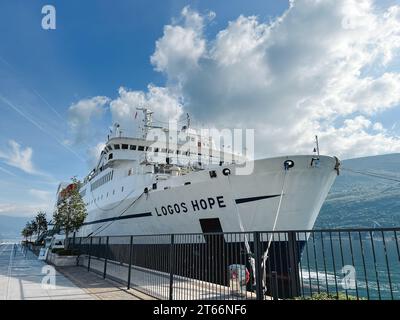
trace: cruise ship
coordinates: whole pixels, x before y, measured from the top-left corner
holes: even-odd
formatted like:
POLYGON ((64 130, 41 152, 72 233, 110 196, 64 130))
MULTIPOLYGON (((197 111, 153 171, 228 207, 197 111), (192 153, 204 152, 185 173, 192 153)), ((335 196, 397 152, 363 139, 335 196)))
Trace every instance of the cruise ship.
MULTIPOLYGON (((96 166, 82 181, 80 192, 89 214, 75 237, 188 233, 227 232, 286 230, 307 230, 312 229, 321 207, 339 171, 339 161, 336 157, 324 156, 317 154, 284 156, 253 160, 248 160, 242 154, 222 150, 210 136, 200 136, 196 130, 190 128, 190 119, 180 130, 174 131, 152 125, 153 112, 147 109, 142 109, 143 113, 141 130, 143 134, 138 137, 124 137, 121 128, 116 124, 101 153, 96 166), (165 134, 161 139, 160 133, 165 134)), ((57 195, 59 202, 66 184, 60 184, 57 195)))
MULTIPOLYGON (((178 130, 153 125, 153 112, 143 107, 142 123, 139 137, 127 137, 117 123, 108 137, 95 168, 84 178, 79 190, 87 209, 87 216, 83 224, 73 236, 82 239, 109 236, 109 245, 115 247, 122 253, 129 245, 129 235, 149 236, 150 240, 135 248, 136 252, 157 254, 161 256, 168 252, 168 237, 162 238, 157 235, 179 234, 194 235, 186 237, 179 237, 174 242, 181 242, 181 250, 194 250, 195 260, 186 261, 187 265, 184 269, 195 269, 190 264, 197 259, 217 260, 225 269, 230 264, 245 261, 250 270, 252 261, 249 257, 254 248, 251 237, 225 236, 219 240, 225 244, 217 249, 208 248, 210 238, 207 234, 239 232, 243 235, 255 231, 312 230, 321 207, 339 171, 340 163, 336 157, 318 155, 320 151, 307 155, 291 155, 260 159, 248 159, 247 155, 225 147, 221 148, 211 135, 206 136, 191 128, 190 119, 178 130), (207 257, 200 257, 206 251, 207 257), (196 245, 187 247, 187 243, 196 245)), ((262 239, 262 251, 267 253, 270 248, 281 251, 287 249, 286 239, 268 238, 262 239)), ((57 194, 57 204, 61 201, 66 192, 72 185, 60 184, 57 194)), ((144 267, 165 271, 158 265, 151 266, 144 260, 139 263, 144 267)), ((304 238, 297 239, 301 251, 308 235, 304 232, 304 238)), ((202 271, 191 276, 200 279, 208 279, 202 271)), ((211 281, 219 283, 226 283, 224 276, 211 281)), ((279 262, 272 258, 268 262, 273 265, 279 262)), ((283 272, 280 276, 285 279, 285 267, 281 265, 283 272)), ((264 252, 264 260, 268 254, 264 252)))

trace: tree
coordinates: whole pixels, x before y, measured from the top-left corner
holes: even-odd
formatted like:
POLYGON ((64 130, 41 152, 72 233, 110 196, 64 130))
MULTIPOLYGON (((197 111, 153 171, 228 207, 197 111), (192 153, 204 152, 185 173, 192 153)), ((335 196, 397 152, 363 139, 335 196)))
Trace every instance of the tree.
POLYGON ((35 219, 35 221, 37 226, 37 230, 38 236, 40 236, 42 232, 47 231, 47 227, 48 223, 47 224, 46 214, 45 212, 39 211, 36 216, 35 219))
POLYGON ((35 219, 32 219, 30 222, 31 236, 38 233, 38 226, 35 219))
POLYGON ((31 238, 35 231, 34 227, 36 226, 32 225, 32 220, 31 222, 27 222, 25 227, 22 231, 22 235, 27 238, 29 237, 31 241, 31 238))
MULTIPOLYGON (((54 221, 56 226, 60 228, 65 230, 65 235, 67 240, 70 233, 78 230, 82 225, 87 215, 86 207, 79 192, 80 182, 74 177, 71 184, 67 188, 62 191, 62 196, 61 200, 56 209, 53 215, 54 221)), ((65 241, 64 245, 66 248, 67 241, 65 241)))
POLYGON ((29 229, 27 227, 23 227, 25 228, 21 231, 21 234, 24 238, 26 243, 28 236, 29 238, 29 229))

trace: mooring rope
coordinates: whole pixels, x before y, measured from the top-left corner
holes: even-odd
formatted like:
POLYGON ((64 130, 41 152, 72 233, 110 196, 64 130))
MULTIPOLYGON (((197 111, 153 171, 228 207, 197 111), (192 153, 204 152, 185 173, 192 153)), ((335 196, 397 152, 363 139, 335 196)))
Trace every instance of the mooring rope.
POLYGON ((255 270, 255 260, 252 253, 247 235, 243 226, 243 224, 239 211, 237 204, 233 195, 232 187, 230 179, 230 175, 228 175, 228 181, 230 189, 232 199, 233 199, 235 207, 235 210, 237 214, 239 225, 241 231, 244 236, 246 251, 249 257, 249 262, 253 272, 253 279, 254 279, 253 283, 255 283, 256 279, 255 270))
POLYGON ((270 248, 273 238, 277 223, 280 212, 285 188, 287 173, 289 170, 289 168, 285 166, 284 177, 281 190, 280 197, 276 213, 272 230, 271 234, 270 234, 268 243, 266 251, 264 252, 263 259, 263 270, 264 268, 263 276, 263 281, 265 289, 266 287, 266 263, 269 256, 269 252, 270 248))
MULTIPOLYGON (((105 230, 117 220, 113 220, 107 225, 103 225, 99 226, 96 230, 90 233, 86 238, 92 237, 95 236, 101 232, 102 232, 105 230), (104 227, 104 229, 100 230, 102 227, 104 227)), ((114 217, 116 219, 120 217, 140 199, 145 192, 143 191, 139 196, 122 211, 119 215, 114 217)))

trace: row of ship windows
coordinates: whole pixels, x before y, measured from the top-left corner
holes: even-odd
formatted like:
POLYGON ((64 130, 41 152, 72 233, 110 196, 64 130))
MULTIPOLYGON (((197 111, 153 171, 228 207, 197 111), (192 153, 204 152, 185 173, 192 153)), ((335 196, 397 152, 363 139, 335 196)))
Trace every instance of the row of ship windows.
MULTIPOLYGON (((122 144, 122 149, 127 150, 129 146, 129 150, 148 151, 152 151, 156 153, 160 152, 161 153, 165 153, 172 154, 189 156, 191 155, 195 155, 196 153, 188 151, 183 152, 182 153, 180 149, 175 151, 170 149, 154 147, 154 151, 152 147, 144 146, 138 146, 138 148, 137 149, 135 145, 127 145, 122 144)), ((113 159, 113 155, 111 152, 108 156, 108 160, 109 160, 113 159)), ((116 150, 120 149, 119 145, 114 145, 114 149, 116 150)), ((203 155, 201 153, 197 153, 198 157, 203 155)), ((109 150, 113 150, 108 148, 112 146, 107 146, 106 149, 109 150)), ((212 158, 213 157, 211 153, 208 156, 212 158)))
MULTIPOLYGON (((103 200, 104 195, 102 194, 103 195, 99 195, 97 198, 93 199, 85 204, 87 205, 87 206, 97 202, 101 200, 103 200)), ((109 192, 107 192, 105 198, 108 198, 109 196, 109 192)), ((124 192, 124 186, 121 187, 121 192, 124 192)), ((112 195, 115 195, 115 188, 112 192, 112 195)))
MULTIPOLYGON (((87 206, 97 202, 103 200, 103 194, 100 195, 96 197, 98 198, 93 199, 89 202, 86 203, 87 206)), ((210 176, 210 178, 216 178, 217 176, 216 170, 215 172, 214 170, 209 172, 210 176)), ((152 189, 155 190, 157 189, 157 183, 153 183, 152 185, 152 189)), ((183 185, 189 185, 192 183, 188 181, 183 183, 185 184, 183 185)), ((170 189, 172 187, 166 186, 165 185, 164 190, 170 189)), ((148 188, 145 188, 144 191, 145 193, 149 192, 148 188)), ((121 189, 121 193, 124 192, 124 186, 122 186, 121 189)), ((105 198, 108 198, 109 196, 109 192, 107 192, 105 198)), ((115 195, 115 189, 113 189, 112 195, 115 195)), ((226 174, 224 173, 224 175, 228 175, 226 174)))
MULTIPOLYGON (((158 152, 165 153, 175 153, 178 155, 182 154, 183 155, 192 155, 196 153, 194 153, 189 151, 181 152, 181 150, 177 150, 175 151, 170 149, 164 148, 144 146, 140 146, 124 144, 118 145, 120 144, 114 144, 114 149, 115 150, 120 150, 120 149, 125 150, 150 151, 152 151, 156 153, 158 152)), ((110 151, 113 150, 113 146, 109 145, 107 146, 106 147, 106 151, 110 151)))
POLYGON ((98 188, 108 182, 112 180, 113 176, 113 171, 111 171, 91 184, 91 191, 92 191, 98 188))

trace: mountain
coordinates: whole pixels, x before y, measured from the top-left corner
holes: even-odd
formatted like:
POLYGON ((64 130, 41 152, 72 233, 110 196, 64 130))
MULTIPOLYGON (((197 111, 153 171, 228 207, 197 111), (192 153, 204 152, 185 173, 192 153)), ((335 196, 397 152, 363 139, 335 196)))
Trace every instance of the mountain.
POLYGON ((400 226, 400 154, 389 154, 387 155, 382 155, 345 160, 341 162, 341 171, 330 191, 326 200, 321 210, 315 225, 315 229, 323 228, 354 227, 374 227, 378 226, 387 227, 400 226), (397 179, 399 182, 387 179, 369 176, 369 174, 377 175, 397 179), (362 175, 349 170, 353 170, 364 173, 362 175))
POLYGON ((16 217, 12 216, 0 215, 0 241, 20 239, 21 237, 20 233, 26 224, 26 223, 32 219, 32 217, 16 217))

